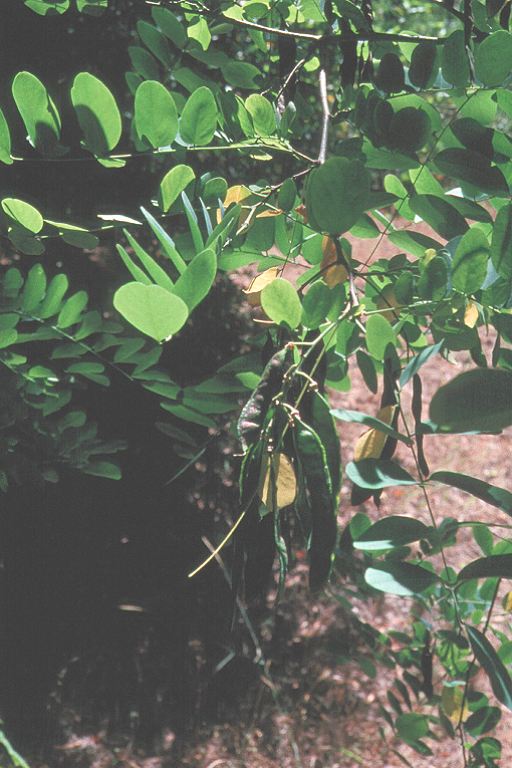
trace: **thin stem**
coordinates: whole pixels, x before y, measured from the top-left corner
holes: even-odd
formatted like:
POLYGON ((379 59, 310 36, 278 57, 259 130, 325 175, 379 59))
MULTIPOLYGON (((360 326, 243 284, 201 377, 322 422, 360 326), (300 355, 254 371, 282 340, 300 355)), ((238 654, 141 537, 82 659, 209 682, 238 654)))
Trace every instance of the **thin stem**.
POLYGON ((322 109, 322 129, 320 147, 318 158, 318 163, 321 164, 325 163, 327 149, 330 115, 327 93, 327 81, 325 68, 321 68, 319 74, 319 86, 322 109))

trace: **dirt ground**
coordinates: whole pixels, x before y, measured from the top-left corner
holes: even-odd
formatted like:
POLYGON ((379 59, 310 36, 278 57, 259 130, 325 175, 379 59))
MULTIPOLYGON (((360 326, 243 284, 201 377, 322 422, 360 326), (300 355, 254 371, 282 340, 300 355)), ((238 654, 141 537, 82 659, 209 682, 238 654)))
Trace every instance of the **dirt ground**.
MULTIPOLYGON (((463 768, 460 745, 439 731, 437 742, 429 741, 434 757, 423 757, 393 740, 384 741, 378 732, 383 723, 378 712, 379 701, 384 699, 393 678, 381 670, 373 680, 365 676, 356 664, 345 661, 355 642, 343 609, 331 595, 313 601, 306 590, 306 565, 302 561, 289 576, 286 598, 271 610, 260 631, 264 655, 257 681, 237 705, 220 714, 216 723, 197 727, 178 751, 173 733, 168 734, 153 756, 143 755, 127 746, 114 750, 100 734, 75 739, 59 748, 59 765, 89 768, 166 768, 355 768, 366 765, 375 768, 397 768, 405 764, 394 751, 398 749, 414 768, 463 768), (281 647, 277 648, 271 639, 278 626, 281 647)), ((426 454, 432 470, 449 469, 471 474, 503 487, 509 486, 512 429, 499 436, 439 436, 426 438, 426 454)), ((470 521, 510 522, 505 514, 453 489, 434 485, 429 492, 436 520, 449 516, 470 521)), ((390 514, 411 515, 431 524, 420 489, 406 486, 384 492, 380 509, 369 502, 364 509, 374 520, 390 514)), ((386 597, 358 606, 360 618, 384 630, 406 628, 411 601, 407 598, 386 597)), ((462 356, 453 365, 435 358, 422 369, 425 403, 440 385, 454 376, 469 360, 462 356)), ((371 397, 355 370, 350 392, 333 394, 333 405, 377 413, 378 397, 371 397)), ((455 568, 481 555, 468 529, 462 529, 459 547, 449 550, 455 568)), ((504 712, 498 734, 504 745, 503 768, 512 764, 512 713, 504 712)), ((341 424, 340 439, 345 462, 351 459, 354 443, 361 430, 359 425, 341 424)), ((350 490, 346 484, 341 492, 340 525, 346 524, 354 510, 349 505, 350 490)), ((403 445, 396 456, 406 468, 413 470, 410 454, 403 445)), ((385 243, 376 256, 391 256, 394 252, 385 243)), ((358 248, 368 248, 364 240, 358 248)))

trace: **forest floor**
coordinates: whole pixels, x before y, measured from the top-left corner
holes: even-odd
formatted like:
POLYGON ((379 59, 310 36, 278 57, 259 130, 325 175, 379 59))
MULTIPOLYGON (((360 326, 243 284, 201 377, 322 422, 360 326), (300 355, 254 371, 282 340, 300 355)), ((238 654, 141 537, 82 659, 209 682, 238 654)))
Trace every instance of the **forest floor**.
MULTIPOLYGON (((379 713, 379 702, 384 701, 394 675, 379 668, 374 679, 367 677, 350 657, 357 638, 350 628, 346 612, 336 597, 339 585, 334 584, 331 594, 313 600, 306 589, 306 563, 300 560, 289 576, 285 598, 277 606, 269 604, 268 618, 260 628, 263 651, 259 678, 236 704, 219 713, 216 722, 198 726, 179 750, 171 732, 153 757, 126 746, 116 751, 101 734, 74 739, 59 748, 59 765, 89 768, 301 768, 355 768, 366 765, 375 768, 397 768, 405 764, 395 752, 399 750, 413 768, 463 768, 460 744, 439 730, 436 741, 428 740, 434 756, 424 757, 393 740, 379 713), (383 740, 378 730, 384 725, 388 740, 383 740)), ((509 485, 512 448, 512 429, 499 436, 438 436, 426 439, 425 451, 432 471, 443 468, 474 475, 504 488, 509 485)), ((448 516, 467 521, 509 522, 506 515, 463 493, 439 485, 428 492, 436 521, 448 516)), ((354 606, 359 618, 380 630, 406 630, 412 605, 409 598, 384 597, 354 606)), ((364 510, 374 520, 390 514, 411 515, 431 525, 421 490, 415 486, 391 489, 384 493, 380 509, 368 502, 364 510)), ((470 360, 461 356, 454 365, 435 358, 421 369, 426 403, 439 386, 454 376, 470 360)), ((369 393, 356 370, 349 393, 333 393, 334 406, 377 413, 379 399, 369 393)), ((450 550, 450 563, 456 568, 482 555, 468 528, 462 529, 457 547, 450 550)), ((505 746, 501 766, 512 766, 512 713, 504 711, 498 734, 505 746)), ((341 449, 346 462, 352 457, 354 442, 362 430, 359 425, 343 424, 340 428, 341 449)), ((342 489, 339 519, 343 526, 353 513, 348 503, 350 492, 347 483, 342 489)), ((407 446, 399 447, 397 457, 408 470, 415 471, 407 446)), ((392 256, 385 243, 377 256, 392 256)), ((434 670, 434 689, 439 690, 439 671, 434 670)), ((487 354, 491 347, 490 341, 483 344, 487 354)))

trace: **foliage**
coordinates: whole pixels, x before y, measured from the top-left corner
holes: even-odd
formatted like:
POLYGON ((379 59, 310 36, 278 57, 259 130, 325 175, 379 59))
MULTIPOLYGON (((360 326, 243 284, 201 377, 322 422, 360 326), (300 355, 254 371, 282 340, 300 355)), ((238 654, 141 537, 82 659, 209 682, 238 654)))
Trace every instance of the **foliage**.
MULTIPOLYGON (((381 31, 368 3, 304 1, 194 3, 141 4, 126 76, 127 93, 114 94, 107 73, 80 72, 63 84, 44 82, 33 72, 20 71, 12 82, 12 101, 0 115, 0 161, 7 165, 38 160, 54 164, 97 163, 98 172, 113 174, 140 158, 151 158, 154 198, 139 200, 140 211, 99 213, 93 222, 51 217, 29 191, 2 193, 0 227, 14 253, 40 257, 58 240, 80 249, 92 249, 107 235, 124 236, 116 248, 130 278, 112 297, 117 319, 86 309, 88 298, 83 289, 69 296, 65 273, 48 278, 43 264, 7 269, 2 278, 0 357, 5 373, 3 485, 36 474, 55 482, 59 464, 116 479, 120 471, 110 456, 124 445, 106 438, 72 402, 79 388, 108 386, 112 369, 155 394, 172 420, 162 423, 190 467, 200 446, 183 431, 186 423, 213 430, 220 416, 241 410, 237 432, 244 452, 240 473, 240 511, 218 548, 193 573, 203 569, 229 540, 234 538, 233 579, 235 592, 245 579, 246 594, 266 590, 277 558, 282 590, 294 540, 308 544, 311 589, 324 588, 333 568, 354 570, 360 591, 410 597, 429 614, 412 622, 411 634, 397 637, 401 650, 381 649, 382 660, 404 669, 382 715, 397 736, 425 756, 436 727, 461 740, 464 765, 494 766, 500 754, 500 741, 487 735, 499 720, 500 710, 471 685, 477 668, 486 670, 495 700, 512 708, 508 637, 491 624, 500 584, 512 575, 510 540, 495 540, 487 524, 472 524, 483 557, 455 571, 445 556, 464 520, 435 520, 429 500, 438 483, 456 487, 511 514, 510 492, 457 472, 430 471, 422 444, 442 433, 497 433, 512 424, 511 207, 512 143, 510 139, 512 50, 508 3, 433 3, 428 19, 433 34, 389 29, 381 31), (198 385, 183 388, 158 366, 162 343, 177 334, 209 292, 218 273, 233 271, 252 263, 261 274, 247 290, 260 323, 247 352, 198 385), (355 421, 368 427, 345 470, 355 507, 397 485, 419 485, 432 525, 396 515, 374 522, 358 511, 338 537, 336 519, 342 472, 335 421, 355 421), (420 368, 439 355, 449 360, 467 350, 475 367, 459 374, 435 393, 425 419, 420 368), (348 392, 354 364, 372 393, 381 388, 381 408, 376 416, 329 407, 328 391, 348 392), (392 459, 398 441, 410 447, 414 475, 392 459), (488 362, 478 329, 492 328, 495 342, 488 362), (352 258, 353 238, 369 241, 366 260, 352 258), (392 259, 374 258, 384 237, 397 248, 392 259), (149 231, 158 247, 154 256, 140 244, 149 231), (430 225, 431 236, 414 231, 418 220, 430 225), (445 682, 433 678, 434 661, 445 682), (301 272, 294 284, 290 264, 301 272)), ((109 0, 25 0, 25 5, 40 16, 109 13, 109 0)))

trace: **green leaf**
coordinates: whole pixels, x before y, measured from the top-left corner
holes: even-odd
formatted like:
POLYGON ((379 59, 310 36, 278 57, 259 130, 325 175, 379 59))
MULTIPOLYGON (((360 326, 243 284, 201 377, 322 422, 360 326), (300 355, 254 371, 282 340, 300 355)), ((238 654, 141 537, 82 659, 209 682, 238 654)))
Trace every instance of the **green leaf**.
POLYGON ((406 107, 397 111, 393 116, 390 123, 388 132, 390 145, 404 153, 414 153, 421 149, 429 140, 432 132, 430 119, 428 115, 424 110, 413 107, 406 107))
POLYGON ((1 109, 0 111, 0 162, 9 165, 14 162, 11 156, 11 140, 9 126, 1 109))
MULTIPOLYGON (((157 261, 151 257, 133 237, 128 230, 123 229, 123 232, 133 250, 148 274, 156 284, 169 291, 173 292, 173 283, 171 279, 157 261)), ((141 281, 136 281, 146 283, 145 279, 141 281)))
POLYGON ((399 92, 404 89, 404 71, 402 63, 396 54, 392 53, 385 53, 381 59, 377 73, 375 77, 375 83, 379 89, 389 94, 399 92))
POLYGON ((512 278, 512 204, 510 203, 499 210, 494 223, 490 253, 492 262, 498 274, 507 279, 512 278))
POLYGON ((115 148, 121 136, 122 129, 121 116, 115 99, 108 87, 96 77, 86 72, 81 72, 75 77, 71 91, 71 99, 81 129, 83 133, 85 146, 97 157, 102 157, 115 148))
POLYGON ((506 179, 497 167, 493 167, 485 156, 471 150, 459 148, 447 148, 436 154, 435 163, 441 172, 458 180, 472 184, 482 191, 492 195, 508 195, 509 189, 506 179))
POLYGON ((334 294, 324 282, 320 281, 313 283, 305 294, 303 300, 303 323, 307 328, 316 329, 324 322, 333 304, 335 298, 334 294))
POLYGON ((388 563, 379 563, 378 567, 368 568, 364 575, 365 581, 373 588, 386 593, 401 596, 413 596, 422 592, 430 587, 438 581, 438 577, 420 566, 404 562, 392 562, 388 563))
POLYGON ((502 488, 487 483, 477 478, 467 475, 455 472, 439 470, 433 473, 429 479, 438 482, 457 488, 470 494, 495 507, 500 509, 508 514, 512 515, 512 493, 502 488))
POLYGON ((195 178, 195 174, 192 168, 188 165, 180 164, 169 170, 163 178, 160 184, 159 193, 159 204, 163 211, 167 212, 173 204, 180 196, 181 194, 195 178))
POLYGON ((409 72, 409 78, 412 84, 417 87, 422 89, 431 87, 435 80, 438 72, 437 57, 438 46, 432 42, 423 42, 416 46, 412 54, 409 72))
POLYGON ((63 241, 75 247, 88 250, 93 249, 99 245, 99 238, 95 235, 86 231, 76 229, 66 229, 60 232, 63 241))
POLYGON ((91 462, 82 467, 81 471, 87 474, 100 477, 117 480, 121 479, 122 476, 121 471, 118 465, 112 462, 106 461, 97 461, 91 462))
POLYGON ((174 14, 168 8, 158 7, 152 7, 151 12, 154 21, 163 33, 179 48, 183 48, 187 41, 187 35, 184 27, 174 14))
POLYGON ((235 61, 231 59, 228 63, 222 66, 222 74, 226 81, 235 88, 255 90, 260 88, 259 84, 261 81, 261 72, 257 67, 250 63, 242 61, 235 61))
POLYGON ((481 288, 487 274, 487 268, 489 257, 489 244, 483 231, 475 227, 468 230, 462 238, 457 246, 452 264, 452 287, 466 294, 472 294, 481 288))
POLYGON ((475 59, 475 70, 477 78, 486 86, 493 86, 500 85, 504 80, 508 78, 512 70, 512 36, 508 31, 502 30, 498 30, 485 37, 483 41, 477 47, 475 59))
POLYGON ((181 275, 185 270, 187 265, 177 250, 171 237, 162 227, 159 223, 145 208, 141 207, 141 211, 159 242, 165 255, 169 258, 176 268, 181 275))
POLYGON ((13 97, 25 125, 30 142, 37 150, 46 155, 60 155, 67 150, 60 145, 61 121, 56 107, 42 82, 34 75, 29 72, 23 71, 18 73, 14 79, 12 86, 13 97))
POLYGON ((18 334, 16 330, 12 328, 6 329, 0 329, 0 349, 4 349, 10 346, 16 342, 18 334))
POLYGON ((501 712, 499 708, 495 707, 490 707, 484 706, 473 712, 470 716, 464 723, 464 730, 474 737, 489 731, 494 731, 501 718, 501 712))
POLYGON ((69 8, 70 4, 70 0, 25 0, 25 5, 36 13, 41 16, 58 14, 60 15, 66 12, 69 8))
POLYGON ((393 461, 380 459, 365 459, 358 462, 350 462, 346 467, 346 473, 349 479, 358 486, 362 488, 373 489, 379 489, 393 486, 406 485, 416 485, 417 481, 407 472, 401 467, 393 461))
POLYGON ((389 234, 388 238, 393 244, 419 258, 423 257, 425 250, 431 248, 436 249, 440 247, 440 243, 425 235, 420 232, 416 232, 404 230, 397 230, 389 234))
POLYGON ((188 99, 182 113, 180 123, 180 134, 181 138, 186 144, 200 146, 208 145, 213 138, 216 129, 218 114, 217 105, 215 99, 211 90, 205 86, 201 86, 194 91, 188 99))
POLYGON ((401 388, 405 387, 406 385, 426 362, 433 356, 440 352, 444 342, 442 340, 436 344, 424 348, 420 353, 413 357, 404 369, 400 377, 399 383, 401 388))
POLYGON ((420 267, 420 278, 418 282, 418 295, 422 298, 438 301, 444 297, 447 291, 448 285, 448 266, 446 260, 441 256, 436 256, 420 267))
POLYGON ((470 77, 469 63, 465 47, 464 30, 456 30, 447 39, 442 47, 442 73, 445 80, 458 87, 462 87, 468 84, 470 77))
POLYGON ((64 329, 76 323, 80 320, 83 309, 86 307, 88 300, 88 294, 82 290, 77 292, 67 299, 62 308, 59 314, 57 322, 57 326, 64 329))
POLYGON ((489 641, 484 634, 474 627, 466 625, 466 629, 472 649, 479 663, 488 676, 493 691, 497 699, 509 709, 512 710, 512 681, 506 668, 489 641))
POLYGON ((371 428, 376 429, 393 438, 401 441, 408 445, 412 442, 410 438, 398 432, 390 426, 381 420, 368 414, 358 411, 342 409, 333 409, 331 412, 333 417, 338 420, 346 422, 360 423, 371 428))
POLYGON ((145 49, 139 46, 129 46, 128 51, 131 63, 135 71, 141 75, 144 79, 151 80, 156 80, 159 76, 159 71, 158 64, 152 55, 145 49))
POLYGON ((430 404, 430 419, 443 431, 498 431, 512 424, 512 373, 503 370, 489 369, 474 369, 459 375, 437 390, 430 404))
POLYGON ((43 218, 39 211, 32 205, 22 200, 15 198, 4 198, 1 202, 2 209, 7 216, 28 232, 36 234, 39 233, 43 226, 43 218))
POLYGON ((45 295, 46 287, 46 275, 43 267, 39 264, 35 264, 30 270, 25 282, 21 298, 21 307, 24 312, 31 313, 39 304, 45 295))
POLYGON ((349 230, 357 221, 366 208, 366 203, 370 190, 370 178, 368 172, 361 162, 341 157, 335 157, 329 159, 321 166, 311 172, 306 189, 306 203, 309 223, 316 229, 332 235, 338 235, 349 230))
POLYGON ((97 16, 101 15, 108 6, 109 0, 77 0, 77 10, 92 16, 97 16))
POLYGON ((116 244, 116 248, 124 264, 134 279, 136 281, 144 284, 151 285, 151 280, 147 275, 133 260, 124 247, 120 244, 116 244))
POLYGON ((21 226, 14 225, 9 228, 7 236, 16 249, 25 255, 38 256, 45 252, 45 248, 43 242, 21 226))
POLYGON ((69 285, 67 275, 60 273, 53 277, 49 284, 43 301, 38 311, 38 317, 45 319, 52 317, 58 313, 61 307, 62 301, 64 296, 67 291, 69 285))
POLYGON ((139 138, 144 139, 155 149, 172 144, 178 132, 178 114, 174 100, 172 96, 164 85, 153 80, 147 80, 139 85, 135 94, 134 107, 134 117, 135 127, 139 138))
POLYGON ((182 420, 206 427, 212 428, 216 428, 216 422, 208 416, 183 405, 177 404, 176 405, 166 402, 161 402, 160 404, 161 408, 167 411, 182 420))
POLYGON ((353 544, 356 549, 368 551, 388 549, 408 544, 414 541, 428 538, 429 530, 421 521, 405 516, 395 516, 393 515, 379 520, 354 540, 353 544))
POLYGON ((182 328, 188 317, 188 309, 185 303, 178 297, 157 285, 145 285, 135 282, 124 285, 115 292, 114 299, 114 306, 127 321, 142 332, 159 342, 166 340, 182 328))
POLYGON ((374 314, 369 317, 366 324, 366 343, 368 351, 375 359, 383 360, 388 344, 396 346, 397 342, 395 331, 387 319, 382 314, 374 314))
POLYGON ((164 66, 169 67, 172 62, 170 47, 166 38, 157 28, 145 21, 141 20, 136 23, 137 32, 142 41, 151 52, 164 66))
POLYGON ((429 731, 429 721, 427 717, 421 714, 411 712, 401 714, 395 719, 395 724, 399 737, 408 742, 415 741, 428 735, 429 731))
POLYGON ((214 282, 217 271, 217 258, 213 249, 206 249, 195 256, 177 281, 174 287, 173 292, 184 301, 190 312, 207 296, 214 282))
POLYGON ((270 136, 274 134, 276 130, 276 119, 274 110, 271 104, 265 97, 258 94, 252 94, 245 100, 245 106, 251 117, 256 134, 260 136, 270 136))
POLYGON ((261 294, 261 304, 263 309, 270 319, 279 324, 284 321, 290 328, 294 329, 300 324, 302 315, 302 306, 300 300, 296 291, 289 281, 282 278, 278 278, 266 285, 261 294))
POLYGON ((498 577, 496 578, 512 578, 512 554, 498 554, 478 559, 470 563, 461 569, 457 577, 458 581, 474 579, 498 577))
POLYGON ((201 16, 197 16, 193 21, 189 22, 187 29, 187 35, 190 40, 194 40, 199 44, 203 51, 207 51, 211 42, 211 34, 206 19, 201 16))
POLYGON ((449 240, 466 232, 468 228, 465 219, 447 200, 430 194, 423 195, 413 195, 409 201, 410 208, 422 219, 427 223, 439 234, 446 239, 449 240))

